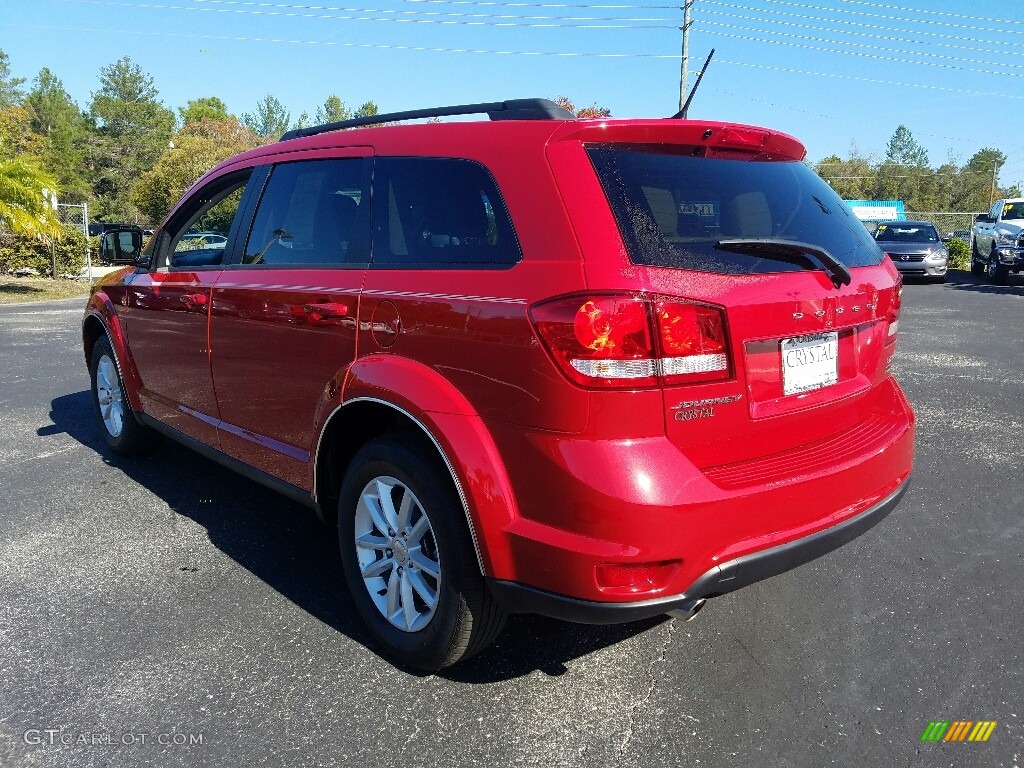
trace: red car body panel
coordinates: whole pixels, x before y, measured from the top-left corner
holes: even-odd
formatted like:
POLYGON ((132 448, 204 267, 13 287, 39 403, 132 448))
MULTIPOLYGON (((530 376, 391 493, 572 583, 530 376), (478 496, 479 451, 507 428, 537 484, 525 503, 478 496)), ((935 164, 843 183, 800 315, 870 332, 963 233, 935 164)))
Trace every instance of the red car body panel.
POLYGON ((787 135, 751 127, 709 122, 592 120, 402 125, 322 135, 259 148, 225 162, 198 181, 193 191, 225 173, 259 164, 329 157, 456 157, 479 162, 494 174, 524 258, 513 266, 472 271, 390 268, 248 270, 235 267, 169 276, 143 273, 102 282, 88 311, 103 322, 120 360, 131 361, 124 381, 134 408, 318 499, 317 463, 322 434, 350 403, 383 402, 413 418, 438 445, 464 500, 484 574, 577 600, 619 604, 683 593, 714 566, 812 536, 856 517, 892 496, 909 478, 913 459, 914 414, 889 371, 900 276, 888 261, 852 269, 851 284, 836 288, 823 270, 746 275, 716 274, 634 264, 585 148, 588 144, 683 144, 701 148, 707 158, 754 156, 765 162, 803 159, 803 146, 787 135), (684 385, 597 390, 572 383, 552 358, 531 321, 529 308, 555 296, 610 292, 695 300, 724 309, 731 369, 724 380, 684 385), (783 395, 778 357, 780 340, 826 331, 839 333, 839 381, 800 395, 783 395), (657 565, 650 582, 623 588, 598 583, 599 566, 631 563, 657 565), (124 279, 128 287, 127 336, 122 325, 124 279), (316 304, 333 306, 333 315, 317 314, 316 304))

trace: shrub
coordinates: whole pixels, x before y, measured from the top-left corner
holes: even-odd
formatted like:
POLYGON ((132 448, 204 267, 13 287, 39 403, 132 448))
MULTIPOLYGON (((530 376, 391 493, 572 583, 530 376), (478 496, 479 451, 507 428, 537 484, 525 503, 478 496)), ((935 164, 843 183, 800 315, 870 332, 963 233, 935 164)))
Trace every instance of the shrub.
MULTIPOLYGON (((50 245, 44 241, 4 232, 0 236, 0 273, 10 273, 25 267, 34 268, 40 275, 49 275, 51 270, 51 256, 50 245)), ((65 228, 62 239, 55 244, 56 252, 57 276, 65 274, 79 275, 85 266, 86 237, 77 229, 65 228)))
POLYGON ((970 250, 968 244, 963 240, 958 238, 954 238, 946 244, 949 254, 948 267, 951 269, 965 270, 970 268, 970 250))

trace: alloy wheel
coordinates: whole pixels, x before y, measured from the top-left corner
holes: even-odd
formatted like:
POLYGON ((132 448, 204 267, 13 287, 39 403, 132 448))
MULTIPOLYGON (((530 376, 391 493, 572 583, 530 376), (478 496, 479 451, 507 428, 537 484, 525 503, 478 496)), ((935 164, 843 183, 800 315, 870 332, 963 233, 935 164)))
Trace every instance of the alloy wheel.
POLYGON ((105 428, 111 436, 115 438, 119 437, 123 429, 124 409, 121 389, 116 366, 108 355, 104 354, 100 357, 96 370, 96 395, 100 410, 100 414, 105 428))
POLYGON ((355 513, 354 542, 361 577, 372 601, 380 613, 397 629, 407 632, 416 632, 429 624, 437 608, 442 576, 440 559, 433 529, 423 506, 410 488, 394 477, 381 475, 370 481, 361 492, 355 513))

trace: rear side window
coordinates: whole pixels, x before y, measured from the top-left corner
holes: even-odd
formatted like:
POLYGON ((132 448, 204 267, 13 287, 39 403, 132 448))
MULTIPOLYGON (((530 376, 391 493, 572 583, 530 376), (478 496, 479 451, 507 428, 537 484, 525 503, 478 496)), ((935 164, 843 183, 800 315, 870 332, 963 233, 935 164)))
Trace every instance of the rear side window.
POLYGON ((253 222, 242 260, 245 265, 322 267, 368 262, 369 202, 365 187, 368 177, 368 161, 360 158, 348 158, 287 163, 275 166, 263 192, 253 222))
POLYGON ((509 266, 520 260, 520 250, 508 214, 491 174, 477 162, 458 159, 392 157, 375 159, 374 176, 374 226, 373 265, 413 267, 458 268, 509 266))
POLYGON ((719 241, 730 239, 772 239, 807 243, 826 250, 849 267, 880 264, 882 253, 862 224, 826 183, 801 162, 704 157, 691 155, 691 147, 620 147, 590 146, 587 150, 613 211, 633 263, 729 274, 754 274, 819 268, 818 262, 804 256, 764 251, 736 253, 715 247, 719 241))

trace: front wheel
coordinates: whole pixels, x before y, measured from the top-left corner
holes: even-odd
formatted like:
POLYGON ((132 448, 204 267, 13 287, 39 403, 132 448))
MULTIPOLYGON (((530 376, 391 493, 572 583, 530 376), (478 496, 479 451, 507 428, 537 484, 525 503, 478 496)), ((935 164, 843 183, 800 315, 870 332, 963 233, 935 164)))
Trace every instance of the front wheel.
POLYGON ((360 615, 386 651, 400 662, 427 671, 436 671, 479 652, 499 635, 506 616, 489 593, 480 572, 461 504, 439 462, 424 453, 415 442, 395 436, 372 440, 355 455, 343 480, 339 501, 338 534, 344 575, 360 615))
POLYGON ((1008 270, 1000 264, 995 248, 990 255, 987 263, 986 274, 988 281, 992 284, 997 285, 1001 285, 1005 283, 1008 275, 1008 270))
POLYGON ((108 446, 116 453, 124 455, 138 455, 148 451, 159 442, 159 435, 138 421, 127 397, 113 351, 106 337, 101 337, 93 346, 90 364, 92 398, 95 412, 100 422, 103 435, 108 446))

